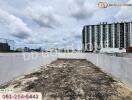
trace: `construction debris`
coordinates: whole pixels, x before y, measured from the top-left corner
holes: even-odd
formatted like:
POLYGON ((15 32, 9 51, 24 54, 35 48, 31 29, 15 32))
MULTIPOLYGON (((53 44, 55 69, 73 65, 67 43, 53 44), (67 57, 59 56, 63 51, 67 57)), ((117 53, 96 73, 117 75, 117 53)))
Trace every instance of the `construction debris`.
POLYGON ((43 100, 132 100, 132 91, 124 86, 123 85, 123 84, 117 81, 110 76, 103 72, 93 64, 92 63, 85 60, 69 59, 58 59, 58 60, 48 65, 42 67, 37 71, 24 76, 24 77, 17 79, 6 84, 2 86, 0 86, 0 88, 11 88, 17 91, 24 91, 29 92, 27 91, 37 92, 41 92, 43 96, 43 100))

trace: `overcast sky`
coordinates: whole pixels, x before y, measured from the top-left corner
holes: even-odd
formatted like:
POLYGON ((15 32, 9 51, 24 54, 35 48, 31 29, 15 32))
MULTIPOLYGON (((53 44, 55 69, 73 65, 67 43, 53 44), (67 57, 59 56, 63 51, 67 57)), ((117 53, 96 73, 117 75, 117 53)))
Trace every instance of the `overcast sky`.
MULTIPOLYGON (((81 47, 81 37, 82 33, 81 32, 84 25, 89 24, 97 24, 104 21, 107 22, 128 21, 132 21, 132 7, 112 7, 105 9, 98 8, 98 3, 100 0, 0 0, 0 38, 4 38, 14 40, 16 45, 23 46, 27 45, 34 46, 42 46, 46 47, 51 46, 51 47, 64 46, 72 43, 76 46, 81 47)), ((103 1, 107 1, 111 3, 132 3, 132 0, 102 0, 103 1)))

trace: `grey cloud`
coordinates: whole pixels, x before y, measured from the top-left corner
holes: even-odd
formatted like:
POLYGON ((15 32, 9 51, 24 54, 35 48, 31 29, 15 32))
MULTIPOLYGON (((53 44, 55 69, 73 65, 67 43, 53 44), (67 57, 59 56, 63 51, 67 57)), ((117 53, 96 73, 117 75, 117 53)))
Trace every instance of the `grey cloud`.
POLYGON ((21 33, 17 34, 13 34, 11 35, 20 39, 29 39, 27 38, 31 36, 30 35, 26 33, 21 33))
POLYGON ((81 39, 83 37, 80 35, 75 35, 75 39, 81 39))
POLYGON ((38 40, 40 39, 33 38, 29 38, 26 42, 28 44, 42 44, 42 41, 38 40))
POLYGON ((77 18, 75 19, 80 20, 92 17, 93 16, 93 12, 88 13, 84 12, 83 11, 81 8, 80 10, 72 14, 72 17, 77 18))
POLYGON ((25 39, 29 37, 30 35, 31 30, 30 30, 24 22, 19 18, 1 9, 0 10, 0 24, 1 24, 3 28, 5 28, 7 32, 5 32, 14 37, 16 37, 21 39, 25 39))
POLYGON ((89 3, 85 0, 72 0, 70 9, 71 11, 70 15, 74 18, 78 20, 83 20, 89 18, 91 18, 94 14, 95 9, 96 9, 95 5, 93 5, 90 3, 89 3))
POLYGON ((36 7, 38 8, 34 7, 29 7, 26 9, 27 13, 28 16, 40 26, 42 27, 51 28, 55 28, 59 26, 60 28, 61 25, 59 19, 60 21, 60 16, 59 16, 55 13, 53 8, 51 7, 41 7, 40 5, 38 6, 36 7))
POLYGON ((68 39, 66 38, 61 39, 64 41, 68 41, 68 39))
POLYGON ((43 18, 47 20, 47 23, 46 21, 42 21, 40 17, 40 19, 37 19, 33 18, 33 19, 39 26, 43 27, 52 28, 56 28, 54 27, 60 25, 58 23, 54 18, 54 16, 50 15, 47 16, 40 16, 43 18))
MULTIPOLYGON (((90 22, 85 20, 88 19, 92 17, 94 13, 95 8, 91 5, 90 1, 93 2, 96 0, 69 0, 69 1, 73 1, 69 3, 68 0, 22 0, 21 3, 16 0, 13 0, 7 5, 10 7, 6 7, 7 3, 5 3, 3 8, 7 14, 6 15, 1 13, 1 10, 0 13, 0 24, 6 26, 6 28, 10 34, 9 36, 17 37, 19 39, 15 39, 15 41, 19 41, 20 40, 26 44, 30 44, 34 46, 38 44, 46 45, 51 44, 50 46, 53 45, 61 45, 59 46, 67 45, 68 41, 70 43, 74 41, 75 43, 81 41, 80 37, 77 33, 81 35, 82 24, 87 24, 90 22), (72 31, 76 33, 76 34, 71 34, 69 33, 72 31), (29 28, 26 24, 26 23, 30 26, 30 30, 29 28), (69 5, 72 8, 68 9, 69 5), (20 3, 21 5, 22 6, 18 7, 20 3), (29 2, 25 4, 25 1, 29 2), (23 20, 19 18, 20 17, 23 18, 23 20), (82 20, 79 23, 78 20, 82 20), (13 5, 11 4, 10 3, 13 3, 13 5), (15 17, 18 16, 19 16, 19 17, 15 17), (34 34, 29 34, 32 33, 34 34)), ((6 0, 4 1, 2 2, 6 2, 6 0)), ((102 17, 106 16, 104 15, 105 16, 100 16, 102 17)), ((96 17, 94 20, 97 19, 96 17)), ((78 44, 79 45, 82 43, 78 44)))
POLYGON ((53 41, 53 37, 50 37, 50 38, 46 36, 41 37, 43 36, 38 36, 37 39, 34 35, 34 37, 27 39, 26 43, 29 44, 44 44, 42 45, 50 43, 54 43, 56 41, 53 41))
POLYGON ((76 3, 81 6, 84 5, 85 1, 86 0, 76 0, 76 3))

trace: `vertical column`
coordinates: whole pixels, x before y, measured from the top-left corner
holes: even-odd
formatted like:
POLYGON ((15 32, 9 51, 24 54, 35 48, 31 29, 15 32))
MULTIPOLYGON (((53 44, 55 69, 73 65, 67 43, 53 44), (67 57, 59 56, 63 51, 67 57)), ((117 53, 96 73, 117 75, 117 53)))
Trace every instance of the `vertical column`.
POLYGON ((109 25, 107 24, 106 28, 107 40, 106 39, 107 43, 107 45, 106 43, 108 49, 109 47, 109 25))
POLYGON ((90 28, 89 40, 90 52, 92 50, 91 46, 93 46, 92 41, 92 26, 90 25, 89 29, 90 28))
POLYGON ((94 42, 95 50, 97 50, 97 38, 98 40, 97 33, 97 25, 95 25, 94 28, 94 35, 95 41, 94 42))
POLYGON ((118 38, 119 39, 118 42, 118 48, 120 48, 120 24, 118 22, 117 26, 117 30, 118 38))
POLYGON ((85 36, 85 40, 84 47, 85 45, 85 50, 87 50, 87 26, 85 26, 85 33, 84 38, 85 36))
POLYGON ((132 22, 130 22, 130 47, 132 47, 132 22))
POLYGON ((112 28, 113 32, 112 30, 113 40, 112 38, 113 42, 112 47, 115 48, 115 24, 113 22, 112 28))
POLYGON ((103 27, 102 23, 100 29, 101 33, 101 37, 100 44, 101 48, 103 48, 103 27))
POLYGON ((126 23, 124 23, 124 47, 125 49, 127 45, 126 44, 126 23))

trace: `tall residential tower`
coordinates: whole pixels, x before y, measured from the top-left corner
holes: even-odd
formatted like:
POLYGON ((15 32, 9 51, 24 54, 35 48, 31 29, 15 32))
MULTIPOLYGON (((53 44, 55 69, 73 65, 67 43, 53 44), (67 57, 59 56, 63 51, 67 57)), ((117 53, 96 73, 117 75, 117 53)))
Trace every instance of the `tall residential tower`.
POLYGON ((132 47, 132 22, 123 22, 119 23, 113 23, 109 24, 107 23, 103 23, 96 25, 87 25, 83 27, 82 34, 83 51, 100 51, 105 49, 106 50, 118 50, 116 49, 120 50, 125 49, 131 47, 132 47))

